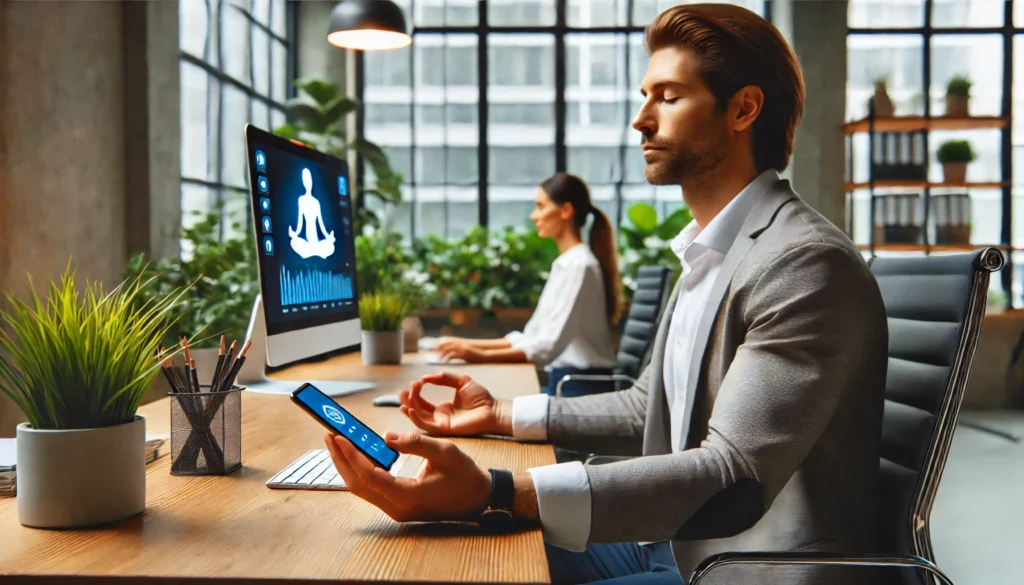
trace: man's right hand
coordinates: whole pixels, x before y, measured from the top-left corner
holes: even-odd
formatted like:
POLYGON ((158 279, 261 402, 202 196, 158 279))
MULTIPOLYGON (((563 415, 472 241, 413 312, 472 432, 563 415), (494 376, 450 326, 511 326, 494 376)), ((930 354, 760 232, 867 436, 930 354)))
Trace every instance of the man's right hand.
POLYGON ((418 427, 430 433, 440 435, 473 435, 488 434, 512 436, 511 403, 497 400, 484 388, 467 375, 442 372, 424 376, 421 380, 412 382, 409 389, 400 392, 399 397, 402 403, 400 410, 418 427), (454 388, 455 394, 453 401, 434 405, 420 396, 423 384, 432 384, 454 388))

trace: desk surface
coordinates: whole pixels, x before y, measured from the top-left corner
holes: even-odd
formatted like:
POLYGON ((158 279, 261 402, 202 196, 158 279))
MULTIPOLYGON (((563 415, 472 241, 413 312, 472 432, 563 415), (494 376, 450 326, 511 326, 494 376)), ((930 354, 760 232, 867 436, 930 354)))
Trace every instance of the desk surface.
MULTIPOLYGON (((398 524, 369 504, 344 491, 270 490, 264 482, 310 448, 323 448, 323 428, 290 402, 287 396, 243 393, 242 469, 224 477, 182 477, 170 475, 169 454, 147 466, 147 507, 144 514, 109 527, 64 531, 30 529, 18 524, 16 498, 0 498, 0 583, 16 575, 62 584, 69 576, 133 576, 132 583, 144 581, 176 582, 216 577, 235 584, 254 579, 289 582, 327 580, 504 583, 549 583, 541 532, 536 530, 505 536, 479 535, 473 526, 454 524, 398 524)), ((357 353, 318 364, 296 366, 271 377, 290 380, 343 378, 376 381, 377 388, 337 399, 375 431, 415 429, 396 407, 372 407, 373 396, 400 391, 410 380, 438 369, 409 354, 405 366, 363 367, 357 353)), ((524 471, 529 467, 554 463, 552 447, 495 439, 455 439, 480 465, 524 471)), ((451 371, 467 371, 499 397, 507 398, 539 391, 533 366, 525 365, 448 366, 451 371)), ((142 407, 149 432, 168 432, 169 404, 167 398, 142 407)), ((425 390, 427 397, 440 398, 451 393, 437 387, 425 390)))

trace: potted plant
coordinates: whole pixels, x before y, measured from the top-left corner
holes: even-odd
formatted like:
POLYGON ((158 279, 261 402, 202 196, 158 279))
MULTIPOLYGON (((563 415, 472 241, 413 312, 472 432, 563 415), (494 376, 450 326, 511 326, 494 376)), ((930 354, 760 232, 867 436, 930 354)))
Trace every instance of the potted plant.
POLYGON ((880 76, 874 80, 874 94, 870 103, 874 110, 875 117, 890 117, 894 115, 894 104, 887 92, 887 76, 880 76))
POLYGON ((671 248, 671 242, 693 218, 688 206, 680 207, 660 222, 655 208, 649 204, 641 202, 631 206, 627 213, 629 224, 620 226, 620 268, 627 301, 631 299, 637 285, 637 277, 641 266, 658 265, 669 267, 672 271, 669 287, 673 287, 681 272, 681 266, 678 258, 671 248))
POLYGON ((10 397, 29 421, 17 426, 17 510, 22 525, 43 528, 74 528, 114 522, 139 514, 145 509, 145 421, 136 410, 166 356, 157 353, 164 337, 173 324, 172 309, 181 298, 181 291, 140 305, 142 280, 126 282, 107 294, 96 284, 86 287, 81 297, 70 264, 59 285, 51 282, 44 301, 32 286, 29 303, 22 302, 11 293, 4 293, 8 309, 0 313, 0 390, 10 397))
POLYGON ((504 331, 521 330, 529 320, 539 300, 553 263, 560 253, 554 239, 540 237, 532 226, 524 230, 508 226, 502 231, 493 235, 490 244, 499 263, 495 269, 498 273, 498 285, 490 289, 491 295, 485 302, 493 311, 499 327, 504 331))
POLYGON ((955 117, 969 117, 969 105, 970 91, 972 84, 968 77, 964 76, 955 76, 947 83, 947 92, 945 97, 946 107, 946 116, 955 117))
MULTIPOLYGON (((188 337, 191 356, 197 363, 201 384, 209 383, 218 359, 220 336, 225 336, 228 342, 244 340, 253 304, 259 289, 257 261, 253 230, 239 221, 231 222, 227 238, 221 239, 221 227, 228 222, 217 214, 197 214, 201 218, 194 225, 182 229, 181 237, 186 253, 183 257, 153 260, 140 253, 130 259, 121 274, 124 279, 140 279, 144 283, 138 299, 140 304, 167 297, 174 290, 189 288, 188 292, 173 308, 169 316, 172 325, 162 341, 164 347, 176 347, 182 337, 188 337)), ((163 395, 166 390, 161 380, 157 378, 152 395, 163 395)))
POLYGON ((937 159, 943 166, 944 183, 951 184, 966 184, 966 168, 968 163, 976 160, 976 155, 969 141, 963 140, 950 140, 941 145, 937 154, 937 159))
POLYGON ((402 295, 395 293, 369 293, 361 296, 359 300, 359 309, 362 332, 362 350, 363 363, 367 365, 390 364, 400 364, 404 349, 402 323, 409 312, 409 305, 402 295))

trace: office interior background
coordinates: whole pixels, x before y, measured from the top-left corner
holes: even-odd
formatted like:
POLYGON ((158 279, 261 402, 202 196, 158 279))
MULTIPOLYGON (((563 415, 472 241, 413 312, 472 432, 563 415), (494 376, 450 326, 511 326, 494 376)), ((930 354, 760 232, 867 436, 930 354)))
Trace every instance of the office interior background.
MULTIPOLYGON (((365 206, 375 214, 363 224, 367 242, 394 231, 387 253, 372 258, 401 270, 389 276, 421 282, 435 293, 422 318, 429 332, 483 335, 522 325, 551 259, 551 247, 532 238, 528 217, 539 182, 559 170, 577 174, 588 182, 595 200, 622 233, 619 242, 625 276, 644 262, 673 262, 664 237, 628 238, 629 234, 663 222, 684 205, 678 188, 647 185, 637 132, 629 125, 641 102, 639 87, 648 60, 641 43, 644 25, 674 0, 399 0, 414 37, 408 49, 360 54, 332 48, 324 39, 332 2, 316 0, 182 0, 175 2, 0 2, 0 287, 27 292, 27 271, 39 282, 59 275, 71 256, 80 276, 110 284, 120 281, 134 255, 185 263, 193 261, 201 243, 244 242, 249 235, 249 201, 243 131, 246 122, 271 131, 291 121, 289 104, 305 98, 294 81, 316 79, 332 83, 361 106, 343 121, 350 140, 358 136, 380 146, 401 179, 399 201, 367 196, 365 206), (514 272, 533 283, 510 292, 507 278, 514 272), (471 282, 450 265, 475 267, 471 282), (509 263, 501 258, 511 247, 523 251, 509 263)), ((1024 132, 1015 121, 1024 109, 1024 0, 735 0, 773 22, 793 45, 804 69, 808 101, 791 168, 784 173, 804 199, 849 233, 867 254, 933 254, 992 245, 1004 248, 1010 263, 991 283, 990 307, 966 405, 970 416, 1013 433, 1024 431, 1024 375, 1011 357, 1024 325, 1017 313, 1024 305, 1024 132), (847 133, 843 125, 865 119, 881 78, 897 116, 941 117, 948 81, 962 75, 971 78, 970 115, 1004 120, 983 127, 929 132, 926 180, 894 185, 871 178, 869 132, 847 133), (918 228, 912 239, 887 242, 873 228, 871 199, 910 194, 909 214, 895 222, 918 228), (969 235, 952 245, 937 243, 934 199, 968 193, 969 235), (948 139, 968 139, 978 158, 967 166, 968 188, 945 185, 938 151, 948 139)), ((1011 494, 1024 475, 1020 445, 960 429, 934 521, 940 564, 960 583, 1019 583, 1024 572, 1010 562, 1024 537, 1024 509, 1011 494)), ((255 266, 223 277, 241 297, 230 318, 247 322, 255 266)), ((375 184, 374 165, 352 150, 348 156, 359 185, 375 184)), ((0 436, 12 436, 16 412, 0 403, 0 436)), ((256 251, 241 245, 242 260, 256 251)))

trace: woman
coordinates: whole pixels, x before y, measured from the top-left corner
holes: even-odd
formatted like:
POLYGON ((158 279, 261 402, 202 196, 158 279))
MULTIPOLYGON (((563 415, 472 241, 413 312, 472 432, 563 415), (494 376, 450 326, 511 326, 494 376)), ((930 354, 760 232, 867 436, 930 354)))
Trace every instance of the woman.
POLYGON ((501 339, 444 338, 436 347, 442 359, 462 359, 468 362, 533 362, 547 371, 549 381, 543 392, 554 394, 557 381, 567 374, 608 374, 617 363, 610 330, 620 318, 620 284, 614 235, 608 217, 592 204, 587 186, 579 177, 560 172, 544 182, 537 191, 535 208, 530 216, 540 236, 554 238, 561 254, 556 259, 532 317, 522 332, 513 332, 501 339), (581 231, 589 217, 593 217, 589 235, 589 247, 582 242, 581 231))

